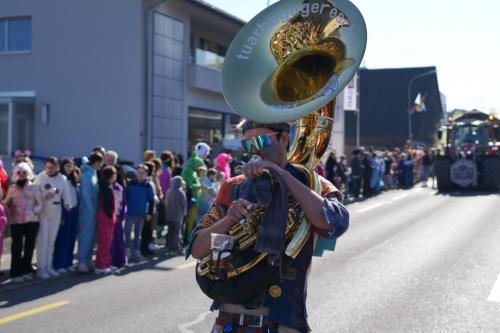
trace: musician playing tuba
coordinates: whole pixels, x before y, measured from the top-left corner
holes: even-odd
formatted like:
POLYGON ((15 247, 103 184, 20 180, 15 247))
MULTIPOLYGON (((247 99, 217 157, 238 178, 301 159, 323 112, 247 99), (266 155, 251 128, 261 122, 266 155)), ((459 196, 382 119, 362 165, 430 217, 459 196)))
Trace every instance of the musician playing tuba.
MULTIPOLYGON (((261 124, 246 120, 242 128, 248 153, 262 157, 261 161, 251 161, 243 167, 244 175, 229 179, 222 185, 212 209, 202 220, 194 232, 191 253, 193 257, 200 259, 211 253, 211 234, 227 234, 231 227, 250 217, 256 204, 241 198, 232 201, 233 188, 248 178, 252 179, 262 176, 265 170, 272 170, 280 177, 290 194, 289 202, 296 201, 311 225, 314 234, 334 240, 347 230, 349 222, 349 215, 346 209, 339 201, 340 193, 327 179, 320 177, 321 193, 315 193, 311 188, 307 175, 287 161, 290 127, 287 123, 269 124, 261 124)), ((248 327, 255 329, 242 332, 256 332, 255 328, 261 328, 261 332, 300 332, 309 332, 306 314, 306 296, 307 275, 313 254, 314 237, 309 237, 299 254, 282 268, 281 281, 263 290, 257 291, 257 296, 240 304, 214 304, 213 308, 220 310, 212 332, 239 332, 239 327, 248 327)), ((250 283, 247 288, 253 287, 250 283)))
POLYGON ((327 180, 314 172, 314 167, 328 147, 335 109, 335 97, 352 78, 360 64, 366 45, 366 27, 359 11, 348 0, 282 0, 262 12, 244 27, 232 42, 225 59, 222 77, 222 84, 225 98, 234 111, 247 119, 240 125, 243 135, 242 148, 253 157, 244 167, 242 175, 226 180, 222 185, 213 206, 194 230, 187 253, 197 259, 196 280, 202 291, 214 301, 211 310, 219 310, 212 332, 259 333, 310 332, 306 307, 306 290, 308 274, 313 256, 321 256, 324 250, 334 251, 335 240, 348 230, 349 213, 343 205, 340 191, 327 180))

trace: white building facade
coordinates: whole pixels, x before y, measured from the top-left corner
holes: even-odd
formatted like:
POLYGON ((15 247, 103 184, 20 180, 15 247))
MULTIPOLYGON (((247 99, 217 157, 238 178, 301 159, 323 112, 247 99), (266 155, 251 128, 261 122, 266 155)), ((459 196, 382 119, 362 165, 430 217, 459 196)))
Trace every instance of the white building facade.
POLYGON ((231 132, 231 123, 237 120, 225 102, 220 89, 220 70, 225 50, 244 22, 200 1, 188 0, 154 1, 91 0, 68 3, 62 0, 26 1, 7 0, 0 3, 0 155, 10 155, 17 149, 30 149, 37 156, 79 156, 88 154, 93 147, 100 145, 118 151, 123 159, 140 160, 143 149, 152 148, 158 152, 168 149, 185 154, 190 144, 197 140, 205 140, 215 145, 231 132))

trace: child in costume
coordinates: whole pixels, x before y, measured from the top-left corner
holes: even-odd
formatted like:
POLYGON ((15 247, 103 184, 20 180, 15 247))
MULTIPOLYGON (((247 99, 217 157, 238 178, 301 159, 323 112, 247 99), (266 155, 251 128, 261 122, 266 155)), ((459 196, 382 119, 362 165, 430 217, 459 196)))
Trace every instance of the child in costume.
POLYGON ((7 217, 4 208, 2 204, 3 194, 3 190, 1 186, 0 188, 0 265, 1 263, 1 258, 3 250, 3 243, 4 233, 7 223, 7 217))
POLYGON ((112 166, 105 166, 101 172, 101 179, 99 183, 99 207, 96 218, 97 234, 97 251, 95 271, 96 274, 108 274, 112 272, 111 267, 112 263, 111 250, 114 228, 117 221, 116 208, 118 205, 113 186, 117 178, 117 170, 112 166))
POLYGON ((141 253, 141 235, 145 219, 150 220, 152 216, 155 202, 155 195, 152 187, 147 178, 148 168, 145 164, 141 164, 137 167, 136 174, 136 179, 129 184, 127 188, 127 214, 125 222, 125 236, 127 257, 130 259, 145 260, 141 253), (132 239, 132 228, 134 231, 134 239, 132 239))
POLYGON ((61 218, 62 220, 56 239, 53 258, 53 263, 54 269, 63 274, 67 272, 73 272, 76 270, 73 266, 73 257, 77 233, 78 229, 79 193, 80 171, 73 160, 74 159, 66 158, 61 162, 61 174, 66 176, 71 199, 72 207, 69 211, 63 210, 61 218))
POLYGON ((215 166, 216 170, 223 173, 224 175, 224 180, 225 180, 231 177, 231 171, 229 163, 231 162, 232 158, 233 157, 229 154, 225 153, 220 153, 215 159, 215 166))
POLYGON ((89 264, 91 263, 93 248, 95 243, 96 225, 96 217, 98 206, 98 195, 99 189, 97 171, 101 169, 104 158, 100 153, 92 153, 88 158, 88 163, 83 165, 82 170, 82 174, 80 184, 80 198, 79 217, 78 240, 78 271, 84 273, 89 271, 89 264))
POLYGON ((13 170, 13 183, 9 188, 4 201, 9 221, 12 240, 11 247, 11 264, 10 275, 14 283, 20 283, 24 281, 32 280, 32 274, 34 271, 32 267, 32 259, 39 228, 39 219, 38 215, 42 208, 42 199, 37 185, 31 184, 32 174, 32 169, 27 163, 21 162, 13 170))
POLYGON ((214 202, 217 195, 218 190, 219 186, 216 180, 217 170, 213 169, 206 170, 206 168, 200 168, 199 170, 200 178, 202 186, 202 191, 201 195, 199 208, 197 222, 202 219, 200 218, 208 212, 214 202))
POLYGON ((187 205, 186 196, 184 190, 185 184, 181 176, 176 176, 171 179, 171 184, 166 196, 166 213, 168 229, 167 236, 167 242, 166 246, 170 254, 177 255, 181 255, 183 254, 180 247, 179 233, 182 222, 186 215, 187 211, 187 205))
POLYGON ((0 158, 0 189, 1 189, 3 194, 5 195, 7 193, 8 181, 8 174, 4 167, 3 161, 0 158))
POLYGON ((41 194, 43 203, 40 215, 40 229, 37 241, 37 263, 38 271, 37 273, 40 278, 45 279, 51 276, 56 277, 61 274, 53 268, 53 257, 55 241, 61 221, 62 208, 63 204, 66 211, 70 210, 72 206, 71 198, 66 177, 59 173, 59 161, 54 157, 49 157, 45 164, 45 169, 35 177, 34 182, 38 187, 41 194))
POLYGON ((125 246, 124 229, 123 225, 127 211, 126 198, 125 191, 123 187, 117 182, 113 183, 113 188, 117 202, 116 212, 117 220, 114 229, 113 238, 111 246, 111 250, 112 264, 111 268, 112 270, 123 267, 127 264, 128 260, 126 255, 125 246))
POLYGON ((199 201, 201 193, 201 185, 197 171, 198 167, 204 166, 204 162, 196 152, 193 152, 190 158, 187 162, 185 167, 182 173, 182 177, 185 182, 187 186, 188 215, 187 217, 184 240, 188 242, 191 236, 191 232, 194 227, 196 216, 197 216, 199 201))

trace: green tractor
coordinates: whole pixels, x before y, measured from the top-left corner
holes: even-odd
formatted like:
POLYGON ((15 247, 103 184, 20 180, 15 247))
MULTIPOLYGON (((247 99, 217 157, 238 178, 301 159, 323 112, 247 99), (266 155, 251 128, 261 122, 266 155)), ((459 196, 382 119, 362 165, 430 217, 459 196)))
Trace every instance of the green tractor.
POLYGON ((496 115, 477 110, 471 111, 455 111, 448 120, 448 124, 440 127, 438 131, 438 138, 440 142, 441 150, 434 163, 434 173, 437 179, 437 187, 440 192, 470 188, 498 191, 500 190, 500 117, 496 115))

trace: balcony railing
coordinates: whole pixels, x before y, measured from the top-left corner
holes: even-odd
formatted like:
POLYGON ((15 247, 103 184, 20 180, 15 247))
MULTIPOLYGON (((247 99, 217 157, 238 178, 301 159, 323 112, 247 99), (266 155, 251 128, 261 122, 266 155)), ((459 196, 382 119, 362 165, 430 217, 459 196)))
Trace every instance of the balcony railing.
POLYGON ((195 64, 202 66, 211 68, 217 70, 222 70, 223 63, 225 58, 221 56, 213 52, 212 52, 205 50, 200 49, 196 49, 195 52, 195 56, 192 62, 195 64))

